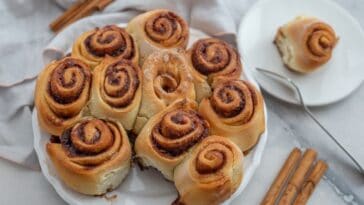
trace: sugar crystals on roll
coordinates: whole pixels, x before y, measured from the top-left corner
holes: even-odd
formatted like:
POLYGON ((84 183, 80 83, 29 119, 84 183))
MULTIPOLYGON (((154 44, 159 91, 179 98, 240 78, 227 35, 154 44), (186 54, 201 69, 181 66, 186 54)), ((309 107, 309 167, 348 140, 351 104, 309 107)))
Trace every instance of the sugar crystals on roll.
POLYGON ((132 34, 136 41, 139 47, 140 55, 140 62, 142 65, 144 61, 152 52, 163 49, 185 49, 187 45, 189 37, 189 29, 188 25, 185 20, 175 13, 171 11, 164 9, 151 10, 153 11, 146 12, 134 18, 129 22, 127 27, 127 31, 132 34))

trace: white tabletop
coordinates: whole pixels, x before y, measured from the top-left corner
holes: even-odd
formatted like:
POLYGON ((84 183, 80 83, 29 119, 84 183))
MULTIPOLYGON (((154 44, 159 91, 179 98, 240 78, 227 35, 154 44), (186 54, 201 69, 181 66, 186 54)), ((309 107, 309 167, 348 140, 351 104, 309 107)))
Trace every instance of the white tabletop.
MULTIPOLYGON (((313 122, 300 108, 280 101, 264 93, 265 100, 268 108, 269 119, 268 124, 269 134, 268 141, 261 164, 244 193, 232 204, 258 204, 268 188, 291 149, 303 141, 309 142, 319 153, 319 157, 328 161, 329 165, 350 187, 364 201, 364 177, 359 176, 353 165, 348 159, 313 122)), ((361 129, 364 121, 364 86, 362 86, 345 100, 331 105, 312 109, 319 119, 358 160, 364 167, 364 133, 361 129)), ((65 204, 45 179, 40 172, 23 168, 4 160, 0 160, 0 204, 65 204)), ((28 12, 38 12, 32 29, 35 42, 23 42, 25 50, 31 48, 37 56, 26 60, 34 62, 34 65, 41 65, 40 52, 44 45, 53 35, 49 32, 44 32, 44 28, 40 29, 40 25, 47 25, 49 21, 59 14, 60 10, 54 3, 40 0, 31 0, 42 6, 36 10, 31 8, 28 12)), ((312 197, 309 204, 345 204, 326 181, 322 181, 317 188, 312 197)), ((22 0, 0 2, 0 9, 1 23, 14 24, 12 28, 16 31, 16 27, 26 23, 27 16, 9 15, 13 8, 21 6, 22 0)), ((364 0, 335 0, 349 11, 364 27, 364 0)), ((4 55, 13 52, 4 50, 8 42, 1 41, 0 46, 0 60, 4 66, 4 55)), ((22 41, 22 39, 4 38, 10 41, 22 41)), ((3 33, 0 28, 0 38, 3 33)), ((28 137, 33 137, 31 132, 28 137)))

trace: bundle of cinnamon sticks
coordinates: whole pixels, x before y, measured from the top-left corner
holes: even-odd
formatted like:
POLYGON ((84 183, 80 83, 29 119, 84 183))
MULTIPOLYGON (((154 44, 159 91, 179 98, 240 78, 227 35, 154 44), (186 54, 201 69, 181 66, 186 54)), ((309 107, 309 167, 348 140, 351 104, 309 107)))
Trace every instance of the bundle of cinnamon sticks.
POLYGON ((78 0, 77 2, 68 9, 60 16, 56 19, 49 25, 51 29, 55 32, 57 32, 61 30, 70 24, 82 18, 91 14, 95 11, 100 11, 102 10, 114 0, 78 0))
POLYGON ((261 203, 261 205, 272 205, 276 204, 283 205, 302 205, 306 204, 309 198, 313 192, 316 186, 326 171, 329 166, 323 161, 319 159, 316 163, 317 153, 314 149, 307 149, 303 155, 300 149, 294 148, 287 159, 261 203))

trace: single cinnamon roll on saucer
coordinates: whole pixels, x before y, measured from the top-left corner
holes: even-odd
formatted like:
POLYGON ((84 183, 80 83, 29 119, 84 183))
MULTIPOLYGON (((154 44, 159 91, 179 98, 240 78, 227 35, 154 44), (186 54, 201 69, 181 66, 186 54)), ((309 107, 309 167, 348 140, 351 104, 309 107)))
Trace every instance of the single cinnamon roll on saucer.
POLYGON ((334 30, 330 25, 316 18, 312 17, 300 16, 279 28, 274 41, 281 55, 283 61, 287 68, 300 73, 310 73, 329 61, 331 57, 338 40, 334 30))

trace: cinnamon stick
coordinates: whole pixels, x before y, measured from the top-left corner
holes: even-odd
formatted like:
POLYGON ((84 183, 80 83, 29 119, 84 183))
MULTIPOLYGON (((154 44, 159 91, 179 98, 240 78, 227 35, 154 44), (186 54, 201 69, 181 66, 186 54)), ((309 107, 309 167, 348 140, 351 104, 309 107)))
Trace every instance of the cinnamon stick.
POLYGON ((302 190, 298 195, 294 203, 294 205, 305 205, 313 192, 316 186, 319 182, 322 177, 326 171, 328 167, 328 166, 324 161, 320 160, 316 163, 316 164, 312 171, 305 182, 303 186, 302 190))
POLYGON ((71 20, 69 20, 63 24, 61 28, 64 28, 71 24, 77 20, 78 20, 89 15, 95 11, 100 0, 89 0, 87 4, 80 9, 74 16, 69 19, 71 20))
POLYGON ((68 9, 60 16, 58 17, 49 25, 50 27, 53 31, 57 31, 60 28, 67 22, 75 16, 79 10, 83 8, 89 1, 90 0, 79 0, 68 9))
POLYGON ((292 204, 293 201, 299 192, 304 182, 306 176, 313 164, 316 159, 317 155, 316 151, 312 149, 307 149, 304 154, 302 159, 299 164, 297 169, 288 183, 278 204, 281 205, 288 205, 292 204))
POLYGON ((77 2, 73 5, 70 8, 54 21, 50 24, 50 28, 55 32, 57 32, 72 23, 79 19, 89 15, 95 11, 98 10, 102 10, 114 0, 82 0, 77 2))
POLYGON ((274 205, 279 195, 281 190, 289 178, 289 177, 297 166, 302 154, 302 153, 299 148, 294 148, 291 152, 284 164, 280 170, 277 176, 266 194, 261 203, 261 205, 274 205))

